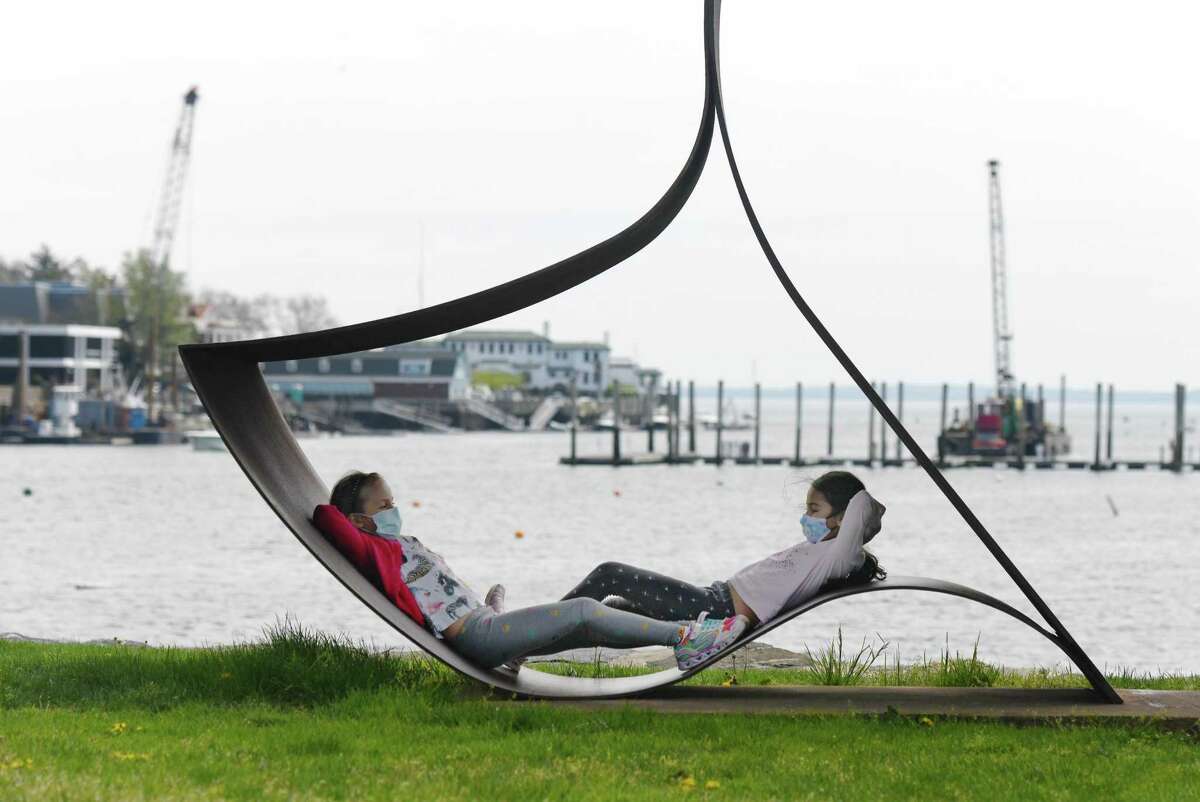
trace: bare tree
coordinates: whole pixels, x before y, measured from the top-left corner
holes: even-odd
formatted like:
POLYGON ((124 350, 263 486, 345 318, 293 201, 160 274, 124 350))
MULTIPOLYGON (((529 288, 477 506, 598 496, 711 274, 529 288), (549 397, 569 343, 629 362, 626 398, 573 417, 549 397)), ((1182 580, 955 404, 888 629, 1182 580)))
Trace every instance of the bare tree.
POLYGON ((330 310, 327 299, 321 296, 302 294, 284 299, 280 323, 283 334, 291 334, 319 330, 337 326, 338 322, 330 310))

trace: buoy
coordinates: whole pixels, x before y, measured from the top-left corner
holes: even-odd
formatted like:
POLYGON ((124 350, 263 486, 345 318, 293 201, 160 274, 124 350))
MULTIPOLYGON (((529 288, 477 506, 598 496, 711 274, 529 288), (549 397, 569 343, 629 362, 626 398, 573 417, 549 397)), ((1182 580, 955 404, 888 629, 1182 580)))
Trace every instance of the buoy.
POLYGON ((411 502, 411 506, 415 508, 419 508, 421 506, 421 502, 418 500, 414 500, 411 502))
POLYGON ((522 539, 525 535, 523 531, 521 530, 517 530, 514 534, 515 538, 520 539, 522 539))
POLYGON ((613 491, 613 495, 617 497, 621 497, 621 492, 620 490, 614 489, 613 491))
POLYGON ((32 496, 33 492, 31 488, 27 487, 23 489, 23 495, 27 497, 32 496))

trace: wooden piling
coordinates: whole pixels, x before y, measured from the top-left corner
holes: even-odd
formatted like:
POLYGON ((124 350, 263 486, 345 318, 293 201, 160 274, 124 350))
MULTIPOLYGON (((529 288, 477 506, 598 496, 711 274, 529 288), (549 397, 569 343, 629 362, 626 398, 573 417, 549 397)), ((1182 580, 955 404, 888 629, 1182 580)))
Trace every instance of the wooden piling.
POLYGON ((1060 431, 1065 431, 1065 406, 1066 384, 1065 374, 1060 374, 1060 381, 1059 406, 1059 423, 1060 431))
POLYGON ((644 424, 647 429, 647 445, 649 453, 655 453, 655 433, 654 416, 657 404, 657 378, 652 378, 651 382, 646 391, 646 395, 642 406, 643 410, 642 416, 644 424))
POLYGON ((695 453, 696 449, 696 434, 694 380, 689 380, 688 385, 689 412, 688 419, 688 431, 689 435, 688 446, 689 453, 695 453))
MULTIPOLYGON (((903 423, 904 388, 904 382, 898 382, 898 398, 897 417, 903 423)), ((898 463, 902 461, 903 457, 902 450, 902 442, 898 435, 896 442, 895 452, 896 454, 895 458, 898 463)))
POLYGON ((1102 402, 1103 388, 1101 383, 1097 383, 1096 388, 1095 440, 1095 453, 1093 467, 1097 469, 1101 466, 1101 445, 1102 423, 1102 402))
POLYGON ((1171 470, 1182 471, 1184 459, 1184 441, 1186 394, 1185 385, 1177 383, 1175 389, 1175 426, 1171 470))
POLYGON ((28 329, 22 329, 18 336, 18 366, 10 415, 13 425, 23 428, 25 413, 29 405, 30 391, 30 334, 28 329))
POLYGON ((754 386, 754 407, 755 411, 754 442, 754 457, 755 461, 759 461, 760 455, 761 421, 761 384, 757 381, 754 386))
POLYGON ((944 464, 944 434, 946 430, 946 424, 948 393, 948 383, 943 383, 941 389, 940 425, 937 444, 938 460, 939 465, 944 464))
POLYGON ((612 383, 613 411, 613 465, 619 465, 621 458, 620 427, 620 382, 615 380, 612 383))
POLYGON ((718 466, 722 464, 722 456, 723 412, 723 407, 724 385, 723 380, 718 380, 717 397, 716 438, 716 448, 715 461, 718 466))
POLYGON ((667 450, 667 458, 669 462, 674 456, 674 443, 673 445, 674 433, 673 397, 674 381, 668 381, 666 385, 666 391, 665 396, 667 412, 667 424, 666 428, 667 450))
POLYGON ((578 424, 577 393, 576 380, 572 378, 569 385, 569 392, 571 403, 570 453, 570 460, 573 465, 577 457, 576 443, 578 424))
POLYGON ((973 439, 975 430, 976 411, 974 397, 974 382, 968 382, 968 412, 966 424, 971 438, 973 439))
POLYGON ((832 458, 834 445, 834 421, 835 399, 835 385, 832 381, 829 386, 828 424, 827 437, 827 457, 832 458))
MULTIPOLYGON (((887 447, 886 443, 887 423, 885 418, 881 415, 880 418, 880 430, 879 449, 881 468, 887 458, 887 447)), ((883 382, 881 386, 881 399, 886 406, 888 394, 887 382, 883 382)))
POLYGON ((800 463, 801 455, 802 422, 803 394, 803 384, 799 381, 796 385, 796 419, 794 437, 794 451, 793 462, 798 465, 800 463))
POLYGON ((1114 385, 1110 383, 1107 390, 1107 420, 1106 443, 1106 462, 1111 466, 1113 461, 1113 430, 1114 408, 1114 385))
POLYGON ((674 408, 675 414, 675 443, 676 457, 679 457, 682 452, 682 436, 683 432, 682 417, 682 381, 677 379, 676 383, 675 404, 674 408))
MULTIPOLYGON (((875 435, 874 430, 875 412, 875 408, 868 398, 869 407, 868 444, 867 467, 871 466, 875 457, 875 435)), ((872 389, 876 389, 876 383, 872 381, 871 385, 872 389)))
POLYGON ((1027 441, 1027 398, 1026 385, 1023 381, 1020 385, 1019 395, 1020 401, 1020 414, 1017 422, 1018 426, 1018 466, 1023 470, 1025 466, 1025 462, 1027 441))

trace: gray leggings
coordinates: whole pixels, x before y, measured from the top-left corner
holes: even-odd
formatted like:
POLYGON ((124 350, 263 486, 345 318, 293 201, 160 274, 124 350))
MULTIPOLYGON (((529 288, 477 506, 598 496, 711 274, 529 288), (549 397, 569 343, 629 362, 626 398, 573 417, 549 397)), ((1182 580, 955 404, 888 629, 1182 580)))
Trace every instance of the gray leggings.
POLYGON ((499 614, 486 605, 471 612, 464 620, 463 629, 448 642, 453 649, 477 665, 490 668, 504 664, 517 657, 555 653, 571 649, 594 646, 628 648, 651 645, 674 646, 680 639, 684 622, 666 622, 607 607, 592 599, 581 598, 534 606, 499 614))

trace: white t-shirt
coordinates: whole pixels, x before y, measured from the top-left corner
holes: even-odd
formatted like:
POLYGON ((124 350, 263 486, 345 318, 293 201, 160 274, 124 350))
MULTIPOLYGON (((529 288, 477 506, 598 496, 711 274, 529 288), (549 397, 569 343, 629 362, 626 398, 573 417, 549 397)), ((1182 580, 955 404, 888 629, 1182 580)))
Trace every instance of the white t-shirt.
POLYGON ((416 538, 404 535, 399 535, 392 538, 402 544, 405 560, 401 569, 404 583, 408 586, 424 617, 428 620, 436 635, 441 638, 441 632, 473 610, 483 605, 474 591, 457 577, 441 556, 427 547, 416 538))
POLYGON ((861 566, 865 557, 862 546, 879 532, 885 507, 868 494, 865 489, 855 494, 848 506, 836 537, 815 543, 802 542, 743 568, 728 582, 762 622, 768 621, 782 610, 790 609, 816 594, 826 581, 845 577, 861 566))

